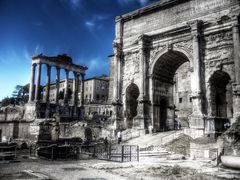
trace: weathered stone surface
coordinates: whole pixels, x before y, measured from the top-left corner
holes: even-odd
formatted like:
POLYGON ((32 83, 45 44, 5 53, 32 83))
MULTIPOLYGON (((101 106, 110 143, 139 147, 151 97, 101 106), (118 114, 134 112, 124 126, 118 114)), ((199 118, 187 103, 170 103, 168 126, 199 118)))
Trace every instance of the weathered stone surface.
POLYGON ((176 123, 181 122, 183 126, 192 128, 189 132, 190 136, 198 137, 204 134, 204 118, 213 116, 222 117, 231 119, 240 115, 240 100, 237 88, 240 82, 239 73, 239 49, 240 51, 238 18, 240 11, 239 0, 209 0, 186 0, 180 1, 174 0, 168 1, 160 1, 141 9, 116 18, 116 37, 114 41, 114 57, 112 57, 114 73, 114 81, 112 89, 112 99, 119 101, 123 108, 115 108, 115 110, 121 109, 121 112, 114 112, 114 114, 119 114, 118 120, 121 119, 125 128, 142 128, 147 131, 149 127, 153 127, 153 131, 160 131, 172 129, 176 128, 176 123), (134 122, 130 127, 128 113, 129 105, 127 89, 134 83, 139 90, 139 97, 137 97, 137 113, 134 118, 134 122), (140 123, 143 119, 144 123, 140 123), (194 131, 198 132, 194 135, 194 131))

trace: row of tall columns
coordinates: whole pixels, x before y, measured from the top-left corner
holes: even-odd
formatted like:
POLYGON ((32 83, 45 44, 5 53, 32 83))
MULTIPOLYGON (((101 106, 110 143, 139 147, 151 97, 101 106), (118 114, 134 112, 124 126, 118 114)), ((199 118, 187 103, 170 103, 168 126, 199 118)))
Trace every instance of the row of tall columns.
MULTIPOLYGON (((41 85, 41 77, 42 65, 43 64, 40 63, 36 64, 32 64, 31 73, 30 85, 29 92, 29 102, 35 101, 39 101, 41 96, 41 89, 40 91, 41 85), (38 70, 37 73, 36 87, 34 88, 36 65, 38 70), (34 95, 35 93, 35 97, 34 99, 34 95)), ((46 84, 46 94, 44 102, 49 103, 50 92, 51 74, 51 69, 52 67, 50 65, 46 64, 47 69, 46 84)), ((74 71, 73 94, 73 98, 74 106, 77 106, 78 102, 78 94, 79 88, 78 90, 79 78, 79 74, 75 72, 74 71)), ((60 72, 60 68, 56 66, 56 84, 55 103, 58 104, 59 102, 59 94, 60 72)), ((67 105, 69 99, 68 95, 69 77, 69 70, 65 70, 66 75, 66 79, 64 93, 64 104, 67 105)), ((84 78, 85 74, 81 74, 82 89, 81 90, 81 106, 83 106, 84 92, 84 78)))

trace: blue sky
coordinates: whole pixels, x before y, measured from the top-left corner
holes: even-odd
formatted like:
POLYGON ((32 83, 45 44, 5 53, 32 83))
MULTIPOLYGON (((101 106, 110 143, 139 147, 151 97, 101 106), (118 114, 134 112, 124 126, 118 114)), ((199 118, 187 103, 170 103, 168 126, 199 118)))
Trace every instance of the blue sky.
MULTIPOLYGON (((40 53, 50 56, 66 53, 73 58, 74 63, 88 66, 87 77, 109 73, 108 55, 112 54, 112 42, 114 38, 115 24, 115 17, 134 10, 156 1, 157 0, 0 0, 0 90, 0 100, 7 96, 11 96, 13 90, 16 85, 23 85, 29 82, 31 59, 32 56, 40 53)), ((44 84, 45 78, 44 74, 45 67, 43 69, 42 81, 44 84)), ((52 80, 55 77, 53 72, 52 80)))

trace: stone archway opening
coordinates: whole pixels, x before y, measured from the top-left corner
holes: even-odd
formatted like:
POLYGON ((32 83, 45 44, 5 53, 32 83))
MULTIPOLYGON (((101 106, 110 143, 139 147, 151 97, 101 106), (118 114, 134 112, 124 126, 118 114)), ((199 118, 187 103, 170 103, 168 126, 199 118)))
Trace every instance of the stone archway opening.
POLYGON ((214 72, 209 81, 210 85, 210 107, 211 111, 210 115, 215 117, 230 118, 233 116, 233 110, 232 103, 233 105, 232 98, 232 90, 230 81, 231 79, 229 75, 226 72, 222 71, 219 70, 219 71, 214 72))
POLYGON ((128 128, 132 128, 133 124, 133 119, 137 114, 138 101, 139 93, 140 95, 139 89, 137 85, 133 83, 132 83, 127 87, 126 92, 126 100, 125 98, 126 105, 126 109, 125 113, 126 119, 126 127, 128 128))
POLYGON ((192 112, 191 97, 191 77, 190 64, 189 60, 186 55, 181 52, 175 51, 168 51, 159 58, 154 65, 152 75, 153 93, 152 91, 153 109, 153 126, 156 131, 165 131, 174 129, 176 127, 176 123, 188 126, 187 125, 188 117, 192 112))

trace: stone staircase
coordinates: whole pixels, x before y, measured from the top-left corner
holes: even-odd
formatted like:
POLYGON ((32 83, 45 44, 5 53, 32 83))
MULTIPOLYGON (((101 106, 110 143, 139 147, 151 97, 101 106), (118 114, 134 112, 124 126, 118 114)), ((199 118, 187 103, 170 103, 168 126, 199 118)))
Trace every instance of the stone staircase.
POLYGON ((140 159, 147 158, 165 158, 172 154, 172 152, 168 152, 164 146, 164 144, 165 144, 175 139, 184 134, 183 130, 178 130, 174 131, 170 131, 157 133, 151 134, 141 135, 141 136, 130 139, 124 142, 123 143, 123 144, 130 145, 138 145, 139 147, 139 157, 140 159))
POLYGON ((160 147, 154 146, 150 146, 146 148, 140 148, 139 155, 140 158, 153 157, 160 158, 164 158, 169 155, 171 154, 171 153, 167 151, 164 147, 158 146, 160 147))

